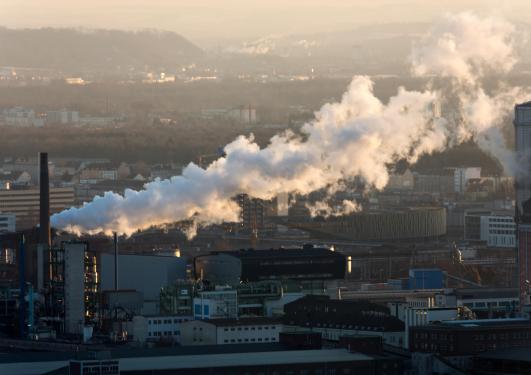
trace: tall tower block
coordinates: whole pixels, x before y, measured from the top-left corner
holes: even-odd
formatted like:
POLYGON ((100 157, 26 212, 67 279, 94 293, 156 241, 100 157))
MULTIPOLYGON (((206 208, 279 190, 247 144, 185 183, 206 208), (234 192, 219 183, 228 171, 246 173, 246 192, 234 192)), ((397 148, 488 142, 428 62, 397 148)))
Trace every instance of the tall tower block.
POLYGON ((527 174, 531 152, 531 102, 515 105, 515 116, 514 120, 515 132, 515 145, 518 161, 525 164, 523 165, 525 173, 519 173, 515 176, 516 206, 515 218, 517 223, 518 249, 518 260, 519 276, 518 274, 520 296, 519 301, 521 310, 524 305, 529 304, 529 292, 531 277, 531 170, 527 174))

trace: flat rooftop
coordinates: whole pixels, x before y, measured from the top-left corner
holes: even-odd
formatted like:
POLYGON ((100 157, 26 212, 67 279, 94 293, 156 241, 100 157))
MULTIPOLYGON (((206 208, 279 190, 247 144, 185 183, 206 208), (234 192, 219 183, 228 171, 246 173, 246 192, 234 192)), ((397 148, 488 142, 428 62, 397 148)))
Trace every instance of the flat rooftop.
MULTIPOLYGON (((174 370, 181 369, 193 369, 217 367, 269 366, 276 365, 349 362, 368 361, 374 360, 374 357, 359 353, 352 353, 345 349, 305 350, 285 350, 277 351, 273 350, 259 351, 263 348, 257 348, 258 351, 222 353, 187 354, 158 356, 153 361, 153 356, 150 350, 144 350, 144 354, 132 355, 127 357, 112 355, 112 358, 101 358, 92 360, 102 360, 119 359, 121 371, 174 370)), ((71 359, 65 358, 61 359, 53 358, 56 353, 52 353, 48 361, 36 361, 8 362, 0 363, 0 374, 5 375, 17 375, 21 373, 30 374, 39 374, 63 370, 68 366, 71 359)))

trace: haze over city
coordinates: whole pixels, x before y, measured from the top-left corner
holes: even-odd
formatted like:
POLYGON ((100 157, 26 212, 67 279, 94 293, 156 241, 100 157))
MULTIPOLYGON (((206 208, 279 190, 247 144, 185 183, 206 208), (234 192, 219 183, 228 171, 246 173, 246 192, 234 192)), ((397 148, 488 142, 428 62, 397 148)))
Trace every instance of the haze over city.
POLYGON ((531 342, 531 39, 531 5, 524 1, 315 1, 125 1, 3 1, 0 10, 0 374, 172 373, 179 374, 501 374, 529 372, 531 342))

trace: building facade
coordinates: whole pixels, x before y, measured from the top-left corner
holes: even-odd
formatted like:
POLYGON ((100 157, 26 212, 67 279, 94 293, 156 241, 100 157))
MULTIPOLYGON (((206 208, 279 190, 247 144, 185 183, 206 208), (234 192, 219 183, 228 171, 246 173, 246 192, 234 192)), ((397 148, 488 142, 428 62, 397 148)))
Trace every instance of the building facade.
POLYGON ((194 320, 182 324, 182 328, 181 345, 218 345, 241 344, 251 344, 274 343, 279 341, 279 334, 283 329, 283 325, 277 320, 266 318, 244 318, 240 319, 218 319, 207 321, 194 320))
MULTIPOLYGON (((35 226, 39 223, 39 216, 40 194, 39 189, 24 189, 22 190, 0 190, 0 212, 14 214, 16 217, 16 224, 17 230, 29 229, 35 226)), ((50 213, 53 214, 73 206, 75 197, 74 194, 74 189, 70 187, 64 188, 50 188, 50 213)))
POLYGON ((205 320, 206 319, 234 319, 238 317, 238 296, 236 290, 229 289, 227 290, 202 291, 198 293, 198 296, 193 298, 193 315, 195 319, 205 320))
POLYGON ((132 321, 128 328, 128 331, 132 336, 133 341, 142 343, 150 341, 153 342, 162 342, 181 343, 181 327, 184 322, 193 320, 193 316, 146 316, 138 315, 133 317, 132 321))
POLYGON ((13 214, 4 214, 0 213, 0 234, 2 233, 6 233, 15 232, 16 230, 16 216, 13 214))

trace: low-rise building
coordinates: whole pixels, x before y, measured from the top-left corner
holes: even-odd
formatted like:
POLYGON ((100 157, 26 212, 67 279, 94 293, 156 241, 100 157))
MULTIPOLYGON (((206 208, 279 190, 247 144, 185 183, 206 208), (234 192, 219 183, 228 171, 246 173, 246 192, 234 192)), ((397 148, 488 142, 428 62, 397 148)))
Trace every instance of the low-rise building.
POLYGON ((285 314, 283 318, 286 331, 310 330, 321 333, 324 340, 338 342, 341 336, 356 335, 370 335, 382 337, 385 344, 402 347, 404 345, 405 327, 404 323, 396 317, 391 315, 389 309, 383 306, 364 301, 333 300, 326 296, 306 296, 285 305, 285 314))
POLYGON ((280 321, 267 318, 244 318, 240 319, 230 319, 196 320, 187 322, 182 324, 181 335, 181 345, 217 345, 240 344, 255 344, 279 342, 279 333, 283 331, 283 326, 280 321))
POLYGON ((412 327, 410 331, 409 342, 410 350, 414 352, 432 353, 444 356, 469 356, 496 349, 531 347, 531 321, 526 318, 508 318, 506 319, 462 320, 446 321, 420 326, 412 327))
POLYGON ((193 320, 193 317, 189 316, 145 316, 139 315, 133 317, 133 319, 128 325, 128 332, 132 337, 132 341, 143 343, 149 341, 153 342, 157 341, 161 341, 177 343, 181 343, 181 328, 184 323, 193 320))

